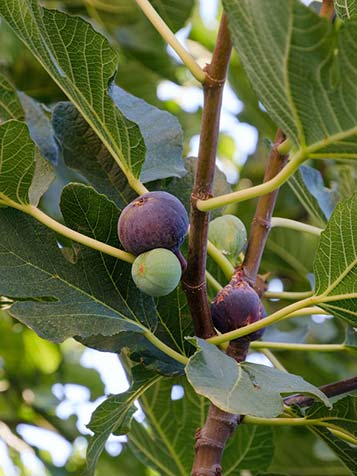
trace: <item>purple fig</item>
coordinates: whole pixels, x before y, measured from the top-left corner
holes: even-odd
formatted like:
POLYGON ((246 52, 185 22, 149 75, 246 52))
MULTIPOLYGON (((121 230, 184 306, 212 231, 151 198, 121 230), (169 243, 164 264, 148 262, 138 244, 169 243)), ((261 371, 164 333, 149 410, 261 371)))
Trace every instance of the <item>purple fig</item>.
POLYGON ((187 234, 189 221, 187 213, 182 203, 174 196, 166 192, 157 191, 147 193, 140 196, 124 208, 119 218, 118 225, 118 235, 121 243, 125 250, 137 256, 137 255, 156 248, 163 248, 171 250, 176 254, 179 252, 179 248, 187 234))
MULTIPOLYGON (((257 321, 266 316, 265 310, 257 293, 247 282, 242 279, 238 279, 234 277, 231 282, 227 285, 218 293, 211 306, 212 319, 216 329, 223 333, 244 327, 257 321)), ((263 328, 248 335, 249 340, 255 340, 260 338, 263 332, 263 328)))

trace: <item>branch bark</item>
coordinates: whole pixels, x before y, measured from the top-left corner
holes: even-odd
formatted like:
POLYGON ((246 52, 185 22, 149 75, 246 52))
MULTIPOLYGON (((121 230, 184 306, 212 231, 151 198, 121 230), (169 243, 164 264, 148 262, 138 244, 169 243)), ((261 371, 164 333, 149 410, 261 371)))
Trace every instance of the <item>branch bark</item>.
MULTIPOLYGON (((242 266, 245 277, 252 286, 255 286, 260 263, 271 226, 271 219, 279 191, 279 188, 272 192, 259 198, 255 214, 252 222, 248 246, 244 261, 242 266)), ((276 148, 287 138, 279 128, 275 137, 275 142, 270 154, 265 173, 264 182, 269 180, 279 173, 282 168, 286 165, 288 159, 288 155, 281 155, 276 148)), ((261 293, 260 287, 257 292, 261 293)))
POLYGON ((188 303, 190 308, 196 335, 205 339, 216 334, 211 320, 209 303, 207 296, 205 275, 206 267, 207 243, 209 213, 199 211, 196 206, 196 200, 205 199, 212 196, 214 174, 219 130, 219 125, 223 91, 226 76, 232 47, 230 35, 228 28, 227 17, 223 14, 211 63, 205 67, 206 79, 203 86, 204 90, 204 104, 200 137, 200 144, 195 182, 191 198, 190 229, 188 258, 187 267, 184 273, 182 283, 187 295, 188 303))

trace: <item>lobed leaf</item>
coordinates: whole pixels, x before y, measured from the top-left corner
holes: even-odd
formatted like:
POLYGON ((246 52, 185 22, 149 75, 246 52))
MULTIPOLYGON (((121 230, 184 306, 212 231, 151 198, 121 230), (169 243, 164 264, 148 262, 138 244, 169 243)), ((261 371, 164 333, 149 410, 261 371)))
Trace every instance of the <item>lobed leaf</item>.
POLYGON ((234 45, 244 66, 250 81, 262 102, 275 122, 291 139, 295 147, 303 149, 303 157, 357 159, 357 130, 355 116, 355 100, 357 92, 357 18, 347 21, 336 31, 330 23, 297 0, 274 0, 267 2, 263 0, 223 0, 223 4, 228 16, 234 45))
POLYGON ((105 38, 95 31, 91 25, 79 17, 74 17, 61 12, 42 8, 36 0, 11 0, 0 3, 0 13, 19 37, 26 45, 95 131, 113 156, 125 174, 133 180, 139 177, 141 168, 145 155, 145 146, 138 127, 123 116, 109 96, 107 89, 116 72, 118 57, 105 38))

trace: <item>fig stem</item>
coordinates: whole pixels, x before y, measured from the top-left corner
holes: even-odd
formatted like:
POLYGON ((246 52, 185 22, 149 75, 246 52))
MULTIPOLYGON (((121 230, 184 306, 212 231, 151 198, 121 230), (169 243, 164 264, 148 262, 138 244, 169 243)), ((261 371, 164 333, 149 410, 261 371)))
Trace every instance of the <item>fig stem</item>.
POLYGON ((251 347, 255 349, 272 349, 278 351, 301 351, 324 352, 350 351, 349 348, 343 344, 314 344, 296 343, 274 342, 259 341, 251 342, 251 347))
MULTIPOLYGON (((301 313, 302 309, 307 310, 310 314, 312 310, 318 309, 309 307, 315 303, 315 296, 311 297, 307 298, 289 305, 262 319, 239 329, 234 330, 227 333, 212 337, 206 340, 210 343, 217 345, 242 337, 262 328, 277 322, 288 317, 286 316, 292 317, 297 312, 301 313)), ((318 313, 323 313, 319 308, 318 313)))
POLYGON ((4 202, 6 205, 19 210, 31 216, 44 225, 59 234, 88 247, 104 253, 131 264, 135 261, 135 257, 129 253, 84 235, 58 222, 33 205, 23 204, 18 203, 7 198, 4 202))
POLYGON ((208 284, 218 292, 222 289, 223 289, 223 286, 214 278, 212 274, 207 271, 206 272, 206 280, 208 284))
POLYGON ((323 230, 324 229, 310 225, 293 220, 285 218, 276 217, 272 217, 271 220, 271 228, 276 227, 280 227, 287 228, 298 231, 305 232, 315 235, 320 236, 320 235, 323 230))
POLYGON ((284 183, 288 180, 303 162, 307 158, 303 149, 296 152, 284 168, 276 175, 271 179, 261 184, 231 193, 212 198, 209 198, 205 200, 199 199, 197 202, 197 208, 202 211, 210 211, 230 204, 237 203, 261 196, 269 193, 280 187, 284 183))
POLYGON ((207 251, 208 255, 212 258, 221 269, 226 277, 229 281, 231 279, 234 272, 234 268, 227 258, 223 255, 223 254, 213 243, 208 240, 207 243, 207 251))
POLYGON ((171 46, 192 74, 200 83, 204 83, 206 79, 206 74, 194 59, 176 38, 174 34, 156 11, 148 0, 136 0, 136 2, 147 18, 166 42, 171 46))
POLYGON ((280 292, 266 291, 263 296, 264 298, 269 299, 293 300, 299 300, 304 299, 313 295, 313 291, 299 292, 280 292))

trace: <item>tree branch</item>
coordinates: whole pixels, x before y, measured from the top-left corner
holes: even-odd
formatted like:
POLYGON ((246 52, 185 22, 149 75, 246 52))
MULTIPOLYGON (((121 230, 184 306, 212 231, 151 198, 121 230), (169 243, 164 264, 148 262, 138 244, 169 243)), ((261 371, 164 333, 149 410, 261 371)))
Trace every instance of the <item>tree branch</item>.
MULTIPOLYGON (((354 378, 347 379, 332 383, 319 387, 322 392, 328 397, 338 396, 339 395, 356 390, 357 390, 357 377, 352 377, 354 378)), ((308 396, 300 395, 294 395, 296 396, 291 396, 284 399, 284 403, 289 406, 296 405, 300 407, 304 407, 311 406, 316 400, 308 396)))
POLYGON ((187 268, 183 276, 182 283, 187 295, 188 303, 190 308, 196 335, 205 339, 216 334, 212 323, 207 295, 205 278, 209 213, 199 211, 196 206, 196 200, 212 196, 213 182, 219 130, 219 125, 223 88, 227 72, 232 46, 226 16, 223 14, 221 22, 216 45, 213 55, 211 64, 207 65, 205 69, 207 76, 204 85, 204 103, 197 168, 194 187, 192 194, 191 203, 189 246, 187 268))
MULTIPOLYGON (((274 191, 259 198, 255 214, 252 222, 247 251, 242 267, 246 278, 251 285, 254 286, 268 235, 270 230, 272 216, 279 189, 275 189, 274 191)), ((279 145, 283 143, 286 138, 282 131, 278 129, 275 139, 274 145, 270 154, 265 173, 264 182, 268 181, 277 175, 283 168, 287 162, 289 156, 280 154, 277 149, 279 145)))
POLYGON ((331 21, 333 20, 335 12, 334 9, 334 4, 333 0, 323 0, 323 2, 320 11, 320 16, 324 17, 331 21))

